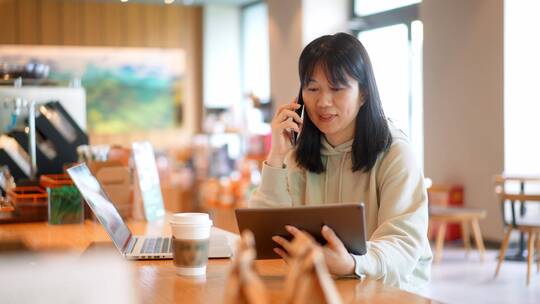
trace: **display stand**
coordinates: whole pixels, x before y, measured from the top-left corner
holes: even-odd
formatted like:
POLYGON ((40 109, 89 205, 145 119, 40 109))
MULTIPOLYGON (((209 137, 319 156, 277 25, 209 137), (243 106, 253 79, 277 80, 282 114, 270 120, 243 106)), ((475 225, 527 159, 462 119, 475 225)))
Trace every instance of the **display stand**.
POLYGON ((285 281, 286 291, 285 303, 292 304, 314 304, 319 303, 338 304, 343 303, 341 299, 332 278, 329 273, 325 263, 322 248, 314 242, 314 240, 307 235, 303 233, 296 236, 292 242, 290 251, 289 252, 290 258, 288 259, 289 271, 285 281))
POLYGON ((268 303, 268 297, 264 285, 254 269, 254 261, 256 256, 254 236, 248 229, 242 233, 232 265, 228 280, 226 286, 223 304, 230 304, 243 303, 252 304, 264 304, 268 303))

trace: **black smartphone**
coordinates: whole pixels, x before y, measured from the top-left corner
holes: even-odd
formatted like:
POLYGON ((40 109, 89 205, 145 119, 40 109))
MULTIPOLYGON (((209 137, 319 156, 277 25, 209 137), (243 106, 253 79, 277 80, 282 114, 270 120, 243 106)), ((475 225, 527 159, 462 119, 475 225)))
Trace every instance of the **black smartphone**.
MULTIPOLYGON (((303 102, 302 92, 302 88, 301 86, 297 99, 297 103, 301 105, 295 112, 303 119, 304 101, 303 102)), ((291 131, 291 143, 294 145, 296 145, 298 140, 299 133, 294 131, 291 131)))

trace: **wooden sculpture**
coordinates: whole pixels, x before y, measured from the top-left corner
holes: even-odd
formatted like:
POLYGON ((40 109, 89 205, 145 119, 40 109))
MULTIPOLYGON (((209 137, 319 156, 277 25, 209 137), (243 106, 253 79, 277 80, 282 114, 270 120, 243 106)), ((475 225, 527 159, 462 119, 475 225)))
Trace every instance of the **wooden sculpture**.
POLYGON ((255 304, 264 304, 268 303, 268 299, 265 287, 254 269, 254 262, 256 255, 254 237, 251 231, 245 230, 242 234, 238 244, 236 253, 232 263, 231 269, 225 290, 224 300, 223 304, 234 304, 238 303, 255 304))
POLYGON ((288 260, 289 268, 289 272, 286 278, 286 299, 285 303, 290 304, 324 303, 331 304, 338 304, 343 303, 341 299, 332 278, 329 273, 323 255, 322 249, 311 237, 304 233, 301 233, 296 236, 292 242, 288 260))

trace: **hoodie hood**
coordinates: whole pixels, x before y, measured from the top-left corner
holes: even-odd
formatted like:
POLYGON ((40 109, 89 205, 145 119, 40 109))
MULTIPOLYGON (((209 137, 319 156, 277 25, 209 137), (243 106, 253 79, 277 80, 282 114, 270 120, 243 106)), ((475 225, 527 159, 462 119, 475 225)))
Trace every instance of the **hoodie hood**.
POLYGON ((334 147, 328 142, 325 136, 321 136, 321 155, 328 156, 337 155, 345 153, 350 153, 352 150, 352 146, 354 139, 352 139, 334 147))
MULTIPOLYGON (((329 198, 338 198, 338 202, 342 202, 343 194, 343 187, 344 177, 350 177, 352 173, 352 147, 354 138, 339 145, 334 147, 329 143, 324 135, 321 138, 321 154, 323 163, 325 168, 324 185, 324 203, 336 203, 335 201, 329 202, 329 198)), ((396 128, 393 124, 389 123, 390 131, 394 142, 408 141, 406 135, 401 130, 396 128)))

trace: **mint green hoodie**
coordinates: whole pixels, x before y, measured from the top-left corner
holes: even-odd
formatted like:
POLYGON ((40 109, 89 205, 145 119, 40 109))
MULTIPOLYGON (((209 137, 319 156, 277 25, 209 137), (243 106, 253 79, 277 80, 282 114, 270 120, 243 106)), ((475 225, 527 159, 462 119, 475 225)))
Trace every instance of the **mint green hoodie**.
POLYGON ((325 172, 317 174, 298 167, 291 151, 286 159, 284 168, 276 168, 263 164, 261 185, 253 194, 249 203, 249 207, 279 207, 333 203, 364 202, 366 214, 367 254, 360 256, 353 255, 355 262, 355 275, 380 280, 386 284, 412 291, 418 291, 429 279, 432 256, 427 236, 428 216, 427 194, 425 189, 423 175, 415 159, 406 137, 399 129, 391 128, 393 142, 389 150, 379 156, 373 168, 368 172, 352 171, 351 151, 353 139, 333 148, 322 135, 322 160, 326 168, 325 172))

